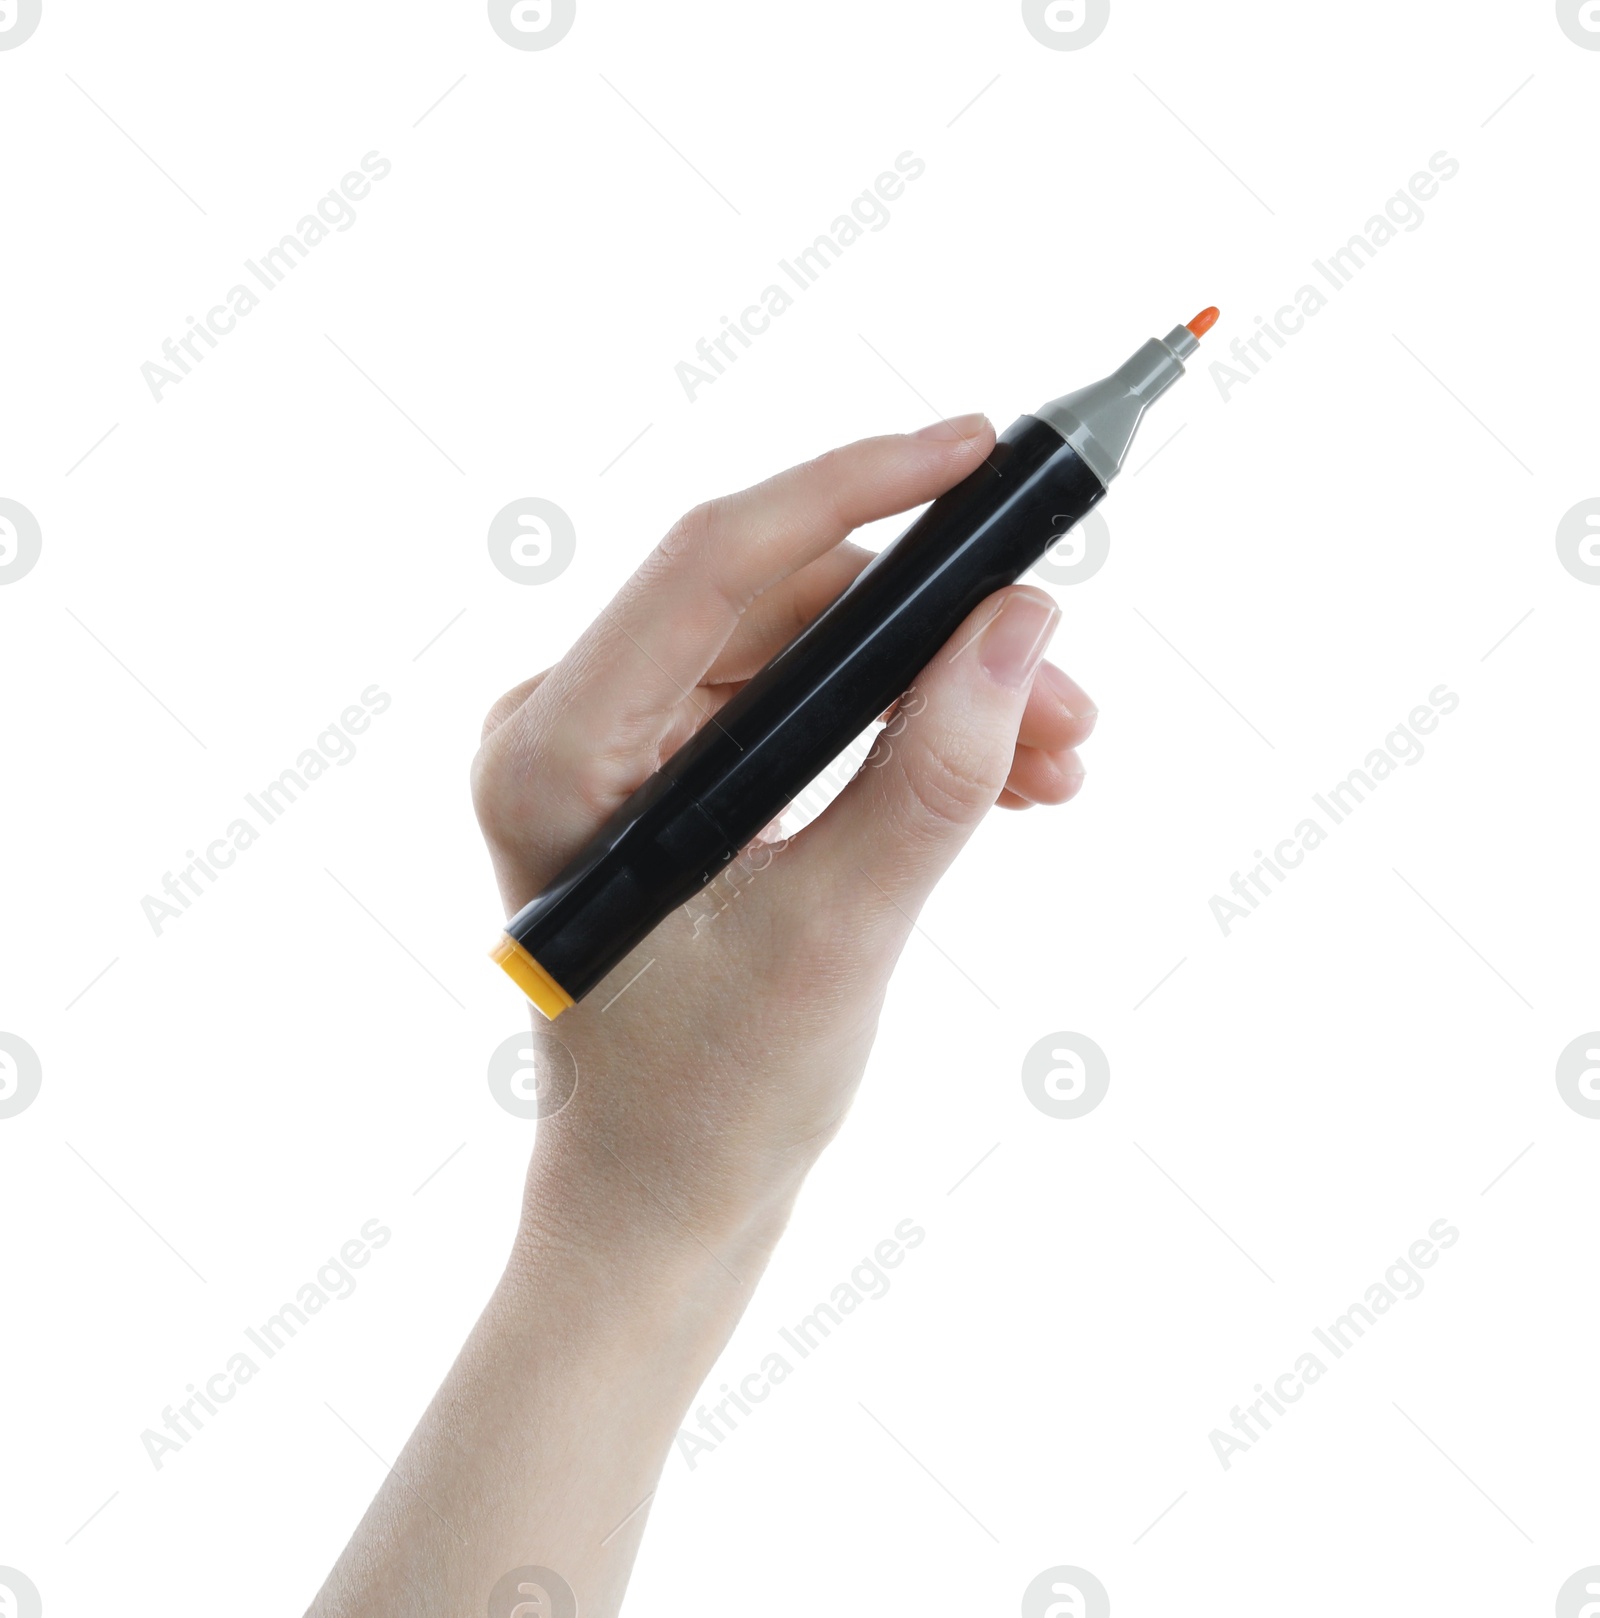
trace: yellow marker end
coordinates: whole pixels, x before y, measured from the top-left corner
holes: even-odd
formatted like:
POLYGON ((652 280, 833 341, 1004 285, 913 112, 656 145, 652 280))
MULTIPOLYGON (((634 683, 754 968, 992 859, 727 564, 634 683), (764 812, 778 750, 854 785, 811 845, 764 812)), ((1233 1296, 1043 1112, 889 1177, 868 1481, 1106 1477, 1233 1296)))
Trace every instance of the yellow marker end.
POLYGON ((545 970, 520 943, 508 934, 503 934, 489 954, 545 1018, 553 1020, 576 1002, 545 970))

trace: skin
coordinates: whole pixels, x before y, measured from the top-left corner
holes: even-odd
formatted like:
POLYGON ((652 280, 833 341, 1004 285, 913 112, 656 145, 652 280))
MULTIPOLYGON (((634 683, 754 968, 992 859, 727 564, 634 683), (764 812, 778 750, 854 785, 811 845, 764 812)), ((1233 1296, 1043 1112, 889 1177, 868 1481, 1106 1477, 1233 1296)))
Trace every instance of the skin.
MULTIPOLYGON (((580 1079, 568 1105, 540 1122, 512 1255, 486 1310, 309 1611, 318 1618, 484 1613, 497 1580, 521 1566, 555 1569, 587 1618, 618 1611, 659 1475, 680 1422, 750 1299, 806 1174, 841 1123, 862 1075, 890 974, 924 899, 990 807, 1065 803, 1083 781, 1076 751, 1095 723, 1094 705, 1041 655, 1060 614, 1043 591, 1012 586, 985 601, 919 678, 892 748, 755 875, 709 927, 676 912, 605 982, 552 1025, 536 1018, 535 1042, 572 1056, 580 1079)), ((856 576, 871 555, 847 541, 854 527, 923 504, 964 478, 994 446, 989 421, 976 415, 841 448, 683 517, 560 662, 507 694, 490 710, 471 778, 475 804, 508 915, 527 903, 615 807, 856 576)), ((532 1590, 506 1598, 495 1617, 558 1618, 532 1590)))

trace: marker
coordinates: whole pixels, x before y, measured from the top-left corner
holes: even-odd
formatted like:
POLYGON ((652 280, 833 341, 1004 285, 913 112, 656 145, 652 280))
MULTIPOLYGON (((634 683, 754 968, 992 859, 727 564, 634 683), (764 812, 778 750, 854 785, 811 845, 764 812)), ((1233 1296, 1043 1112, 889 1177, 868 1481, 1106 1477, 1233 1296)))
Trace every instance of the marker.
POLYGON ((1148 341, 1110 376, 1022 416, 1000 436, 986 462, 933 504, 830 605, 616 810, 551 883, 514 917, 491 955, 544 1015, 553 1019, 583 997, 668 915, 707 885, 855 739, 896 701, 981 601, 1018 578, 1101 500, 1122 467, 1145 409, 1184 373, 1183 362, 1219 317, 1213 306, 1159 340, 1148 341))

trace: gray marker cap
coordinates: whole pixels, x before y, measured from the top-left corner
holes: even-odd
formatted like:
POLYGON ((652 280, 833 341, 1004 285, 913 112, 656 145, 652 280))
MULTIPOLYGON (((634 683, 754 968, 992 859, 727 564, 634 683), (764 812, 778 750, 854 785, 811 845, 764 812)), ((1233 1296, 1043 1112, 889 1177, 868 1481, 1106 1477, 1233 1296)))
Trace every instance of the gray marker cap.
POLYGON ((1188 326, 1179 326, 1162 339, 1148 341, 1110 376, 1053 401, 1033 413, 1052 426, 1070 443, 1100 480, 1108 486, 1120 470, 1146 408, 1184 374, 1183 360, 1197 349, 1200 342, 1188 326))

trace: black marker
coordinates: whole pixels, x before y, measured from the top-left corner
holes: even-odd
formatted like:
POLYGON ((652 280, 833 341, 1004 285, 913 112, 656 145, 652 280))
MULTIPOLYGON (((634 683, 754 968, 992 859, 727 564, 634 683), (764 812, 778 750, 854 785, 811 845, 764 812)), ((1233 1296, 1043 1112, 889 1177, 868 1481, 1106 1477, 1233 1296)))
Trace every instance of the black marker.
POLYGON ((1111 376, 1048 404, 1005 430, 985 463, 937 500, 830 605, 616 810, 551 883, 512 919, 492 956, 547 1018, 557 1016, 587 993, 671 912, 699 892, 901 695, 979 603, 1020 576, 1101 500, 1120 469, 1146 407, 1184 373, 1183 362, 1218 318, 1214 307, 1141 348, 1111 376))

